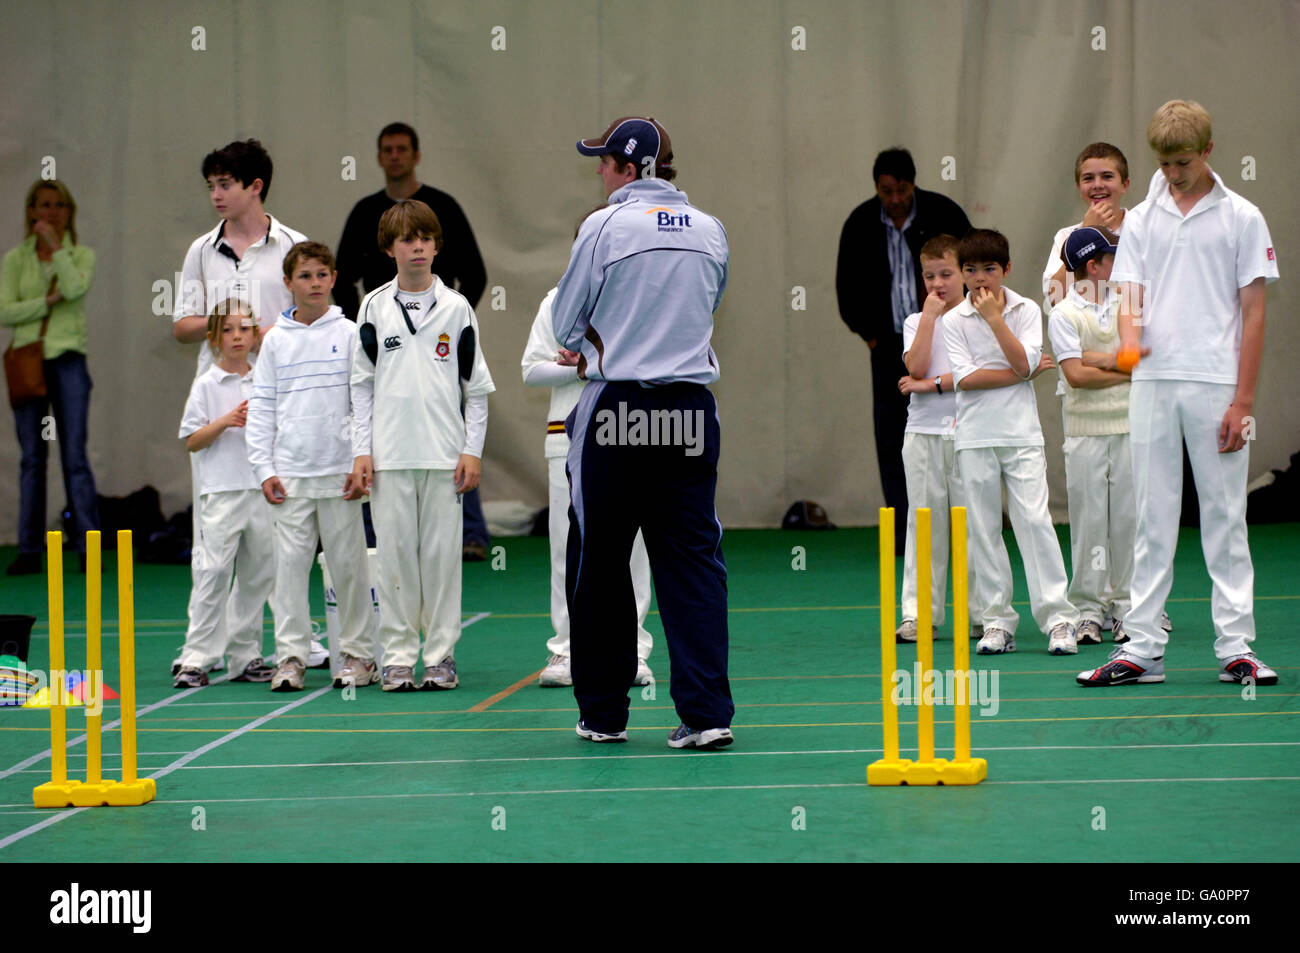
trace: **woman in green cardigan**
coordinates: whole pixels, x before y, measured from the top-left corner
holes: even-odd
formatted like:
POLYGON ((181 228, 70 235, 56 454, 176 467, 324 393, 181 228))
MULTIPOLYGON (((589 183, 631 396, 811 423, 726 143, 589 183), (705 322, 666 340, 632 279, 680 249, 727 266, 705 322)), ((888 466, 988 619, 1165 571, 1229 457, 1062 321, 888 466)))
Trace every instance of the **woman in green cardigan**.
POLYGON ((75 222, 76 205, 67 187, 57 180, 38 180, 28 191, 25 207, 26 239, 5 255, 0 273, 0 324, 14 328, 13 346, 18 347, 40 339, 42 320, 49 318, 43 345, 47 397, 31 400, 13 409, 21 451, 20 482, 19 556, 7 569, 9 575, 41 573, 46 513, 46 466, 49 440, 54 439, 59 449, 66 493, 73 519, 73 545, 80 553, 84 572, 85 532, 99 529, 96 487, 87 454, 87 426, 91 382, 86 365, 87 333, 84 303, 95 265, 94 251, 78 244, 75 222), (53 431, 46 425, 52 408, 55 427, 53 431))

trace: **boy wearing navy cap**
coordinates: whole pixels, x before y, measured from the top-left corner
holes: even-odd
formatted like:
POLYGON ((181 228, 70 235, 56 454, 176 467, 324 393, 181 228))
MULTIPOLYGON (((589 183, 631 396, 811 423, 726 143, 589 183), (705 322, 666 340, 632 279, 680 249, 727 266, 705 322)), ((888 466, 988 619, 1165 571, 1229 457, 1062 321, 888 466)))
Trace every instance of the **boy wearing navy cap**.
POLYGON ((1125 641, 1121 622, 1128 610, 1133 558, 1133 531, 1134 513, 1128 415, 1129 375, 1113 369, 1118 343, 1118 298, 1107 285, 1117 247, 1097 228, 1081 227, 1067 235, 1061 255, 1065 268, 1074 275, 1072 285, 1049 315, 1049 336, 1062 377, 1065 458, 1072 555, 1072 578, 1067 598, 1078 611, 1077 642, 1084 645, 1101 643, 1101 626, 1108 615, 1112 617, 1115 642, 1125 641))
POLYGON ((733 706, 727 675, 727 595, 720 526, 714 506, 720 434, 716 403, 706 386, 719 378, 718 361, 710 345, 714 318, 727 282, 729 253, 725 229, 668 182, 675 176, 671 143, 663 126, 651 118, 627 117, 615 121, 601 136, 577 142, 580 154, 600 157, 599 173, 609 197, 609 206, 590 215, 580 229, 553 304, 553 328, 564 362, 576 365, 588 383, 565 425, 571 441, 567 467, 571 501, 567 576, 573 684, 580 711, 577 735, 593 742, 626 741, 630 688, 637 672, 636 609, 628 561, 638 527, 644 535, 671 660, 671 694, 682 723, 668 736, 669 747, 711 749, 731 745, 733 706))

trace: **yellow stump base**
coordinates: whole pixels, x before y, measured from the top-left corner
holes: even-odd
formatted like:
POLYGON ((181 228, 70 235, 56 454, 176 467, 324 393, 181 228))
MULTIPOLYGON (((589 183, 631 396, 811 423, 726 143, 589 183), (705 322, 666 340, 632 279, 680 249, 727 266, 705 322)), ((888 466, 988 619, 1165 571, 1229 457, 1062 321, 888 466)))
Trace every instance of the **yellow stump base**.
POLYGON ((50 781, 37 786, 33 790, 33 803, 36 808, 59 808, 71 806, 74 789, 80 786, 82 782, 75 780, 63 782, 50 781))
POLYGON ((139 806, 156 798, 156 782, 152 779, 140 779, 130 782, 106 781, 90 784, 74 780, 63 783, 47 782, 33 789, 34 806, 38 808, 52 808, 110 806, 139 806))
POLYGON ((977 757, 966 761, 953 761, 940 758, 932 761, 916 762, 909 759, 894 761, 878 760, 867 767, 867 783, 872 786, 931 786, 974 785, 987 778, 987 761, 977 757))
POLYGON ((126 782, 116 782, 112 784, 107 793, 106 804, 113 806, 135 806, 142 805, 156 798, 156 782, 152 779, 147 778, 126 782))

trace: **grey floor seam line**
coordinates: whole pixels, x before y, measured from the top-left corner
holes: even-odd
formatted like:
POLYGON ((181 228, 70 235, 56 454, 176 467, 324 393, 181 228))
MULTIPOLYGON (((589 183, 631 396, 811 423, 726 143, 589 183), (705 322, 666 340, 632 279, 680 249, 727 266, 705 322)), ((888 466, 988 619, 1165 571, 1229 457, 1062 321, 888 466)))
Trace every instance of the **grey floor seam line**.
MULTIPOLYGON (((137 718, 190 696, 196 692, 202 691, 204 688, 195 688, 170 695, 137 711, 137 718)), ((24 760, 0 772, 0 780, 19 772, 51 756, 52 749, 48 748, 43 751, 24 760)), ((66 747, 70 748, 85 742, 87 736, 84 733, 69 741, 66 747)), ((120 718, 102 725, 101 731, 107 731, 120 725, 120 718)), ((207 688, 226 681, 231 677, 228 673, 212 680, 207 688)), ((70 709, 76 710, 75 706, 70 709)))

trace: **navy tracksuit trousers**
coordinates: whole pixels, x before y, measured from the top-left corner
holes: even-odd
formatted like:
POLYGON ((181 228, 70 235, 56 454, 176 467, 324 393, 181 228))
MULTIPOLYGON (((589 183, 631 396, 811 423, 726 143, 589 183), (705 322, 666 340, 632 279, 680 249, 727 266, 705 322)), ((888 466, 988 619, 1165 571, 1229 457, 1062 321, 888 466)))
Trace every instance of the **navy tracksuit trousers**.
POLYGON ((572 678, 581 716, 589 728, 603 732, 621 732, 628 724, 629 690, 635 680, 637 615, 628 562, 638 527, 646 545, 671 665, 671 696, 682 722, 695 729, 730 727, 734 710, 727 675, 728 644, 726 572, 715 505, 720 429, 714 397, 702 384, 675 384, 646 388, 635 382, 590 382, 565 426, 572 440, 567 463, 571 501, 566 584, 570 621, 572 678))

